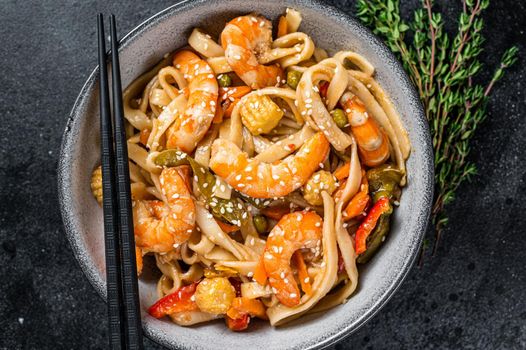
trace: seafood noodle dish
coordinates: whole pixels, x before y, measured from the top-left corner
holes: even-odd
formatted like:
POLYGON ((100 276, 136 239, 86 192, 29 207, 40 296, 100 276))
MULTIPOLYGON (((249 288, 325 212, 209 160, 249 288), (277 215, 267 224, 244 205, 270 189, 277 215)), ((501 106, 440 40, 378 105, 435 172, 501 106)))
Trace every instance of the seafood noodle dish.
MULTIPOLYGON (((147 310, 152 317, 170 319, 179 326, 187 326, 222 318, 231 331, 247 330, 251 320, 256 317, 277 327, 309 313, 321 312, 337 306, 352 297, 359 283, 359 267, 372 259, 389 235, 392 214, 399 204, 407 176, 405 165, 411 149, 407 133, 393 104, 375 79, 375 68, 362 56, 345 48, 318 48, 309 34, 301 31, 301 13, 288 9, 274 24, 260 14, 247 14, 229 20, 217 38, 213 38, 203 29, 195 28, 188 39, 188 45, 175 51, 130 84, 123 93, 130 172, 137 269, 140 278, 143 262, 157 279, 158 300, 147 310)), ((91 186, 95 198, 102 203, 101 166, 93 170, 91 186)))

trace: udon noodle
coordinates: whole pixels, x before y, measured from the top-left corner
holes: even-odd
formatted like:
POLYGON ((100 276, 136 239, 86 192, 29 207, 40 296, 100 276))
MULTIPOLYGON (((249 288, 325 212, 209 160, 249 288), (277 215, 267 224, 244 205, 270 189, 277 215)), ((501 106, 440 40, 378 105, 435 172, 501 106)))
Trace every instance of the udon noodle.
MULTIPOLYGON (((152 255, 161 274, 157 286, 159 301, 149 308, 150 315, 158 318, 168 316, 177 324, 185 326, 222 318, 230 329, 237 331, 246 329, 251 318, 265 319, 276 327, 306 314, 334 307, 350 298, 358 285, 358 264, 367 263, 387 237, 392 210, 399 204, 401 189, 406 183, 405 161, 409 156, 411 146, 397 111, 375 78, 375 68, 359 53, 343 50, 331 56, 324 49, 317 47, 307 33, 300 32, 301 15, 290 8, 280 19, 273 39, 271 22, 261 16, 252 14, 235 18, 226 25, 217 42, 204 31, 196 28, 187 40, 189 46, 173 53, 129 85, 123 93, 126 118, 138 272, 142 270, 143 255, 152 255)), ((96 198, 101 202, 100 167, 93 172, 92 187, 96 198)))

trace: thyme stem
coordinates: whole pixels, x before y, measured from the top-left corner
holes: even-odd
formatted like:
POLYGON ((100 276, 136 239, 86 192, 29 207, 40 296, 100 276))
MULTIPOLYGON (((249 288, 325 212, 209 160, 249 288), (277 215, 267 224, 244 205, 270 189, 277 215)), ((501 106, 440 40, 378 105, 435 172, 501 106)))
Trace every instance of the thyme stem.
POLYGON ((486 117, 486 107, 495 84, 504 76, 504 72, 516 62, 518 49, 514 46, 505 51, 499 66, 486 86, 474 82, 473 78, 479 73, 482 67, 479 57, 483 50, 484 39, 481 34, 483 26, 482 13, 489 5, 489 0, 462 0, 462 9, 458 21, 458 33, 452 38, 443 30, 444 24, 441 14, 433 10, 433 0, 422 0, 422 6, 414 11, 412 21, 406 22, 400 15, 399 0, 357 0, 357 16, 378 35, 383 38, 388 47, 398 56, 418 91, 424 105, 433 140, 435 167, 435 195, 432 211, 432 220, 435 231, 433 254, 437 251, 443 230, 448 221, 446 210, 448 204, 454 200, 456 192, 461 184, 476 174, 476 166, 468 161, 471 140, 476 130, 486 117), (407 32, 412 33, 412 40, 407 39, 407 32))

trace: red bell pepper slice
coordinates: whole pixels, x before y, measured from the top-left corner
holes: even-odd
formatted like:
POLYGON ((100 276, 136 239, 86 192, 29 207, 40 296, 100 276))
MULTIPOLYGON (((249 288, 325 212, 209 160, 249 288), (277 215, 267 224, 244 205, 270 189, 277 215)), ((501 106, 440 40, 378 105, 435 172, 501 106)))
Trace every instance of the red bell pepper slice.
POLYGON ((148 313, 152 316, 156 318, 161 318, 167 315, 179 312, 197 310, 198 308, 196 304, 192 299, 199 281, 186 286, 184 286, 172 293, 167 295, 159 300, 153 305, 148 309, 148 313))
POLYGON ((355 248, 356 254, 360 254, 366 251, 366 240, 376 226, 377 222, 381 215, 391 210, 391 206, 388 197, 382 197, 376 202, 369 212, 366 217, 361 224, 356 232, 355 239, 355 248))
POLYGON ((229 329, 233 331, 242 331, 248 328, 248 325, 250 321, 250 316, 247 314, 242 314, 240 318, 236 318, 234 319, 225 314, 225 317, 226 323, 229 329))
POLYGON ((329 85, 330 85, 329 82, 325 81, 321 83, 320 82, 318 89, 319 89, 319 93, 321 97, 326 98, 329 85))

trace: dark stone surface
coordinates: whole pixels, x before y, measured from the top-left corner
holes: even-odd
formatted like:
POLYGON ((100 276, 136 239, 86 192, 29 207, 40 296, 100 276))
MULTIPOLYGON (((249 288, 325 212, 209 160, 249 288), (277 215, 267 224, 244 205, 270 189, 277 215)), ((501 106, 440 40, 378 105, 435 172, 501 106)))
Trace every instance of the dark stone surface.
MULTIPOLYGON (((0 349, 53 349, 106 348, 107 340, 105 305, 89 284, 76 263, 65 238, 59 213, 56 189, 56 165, 62 132, 71 107, 80 89, 96 62, 95 14, 100 11, 117 14, 121 34, 126 32, 145 19, 173 3, 161 0, 141 1, 25 1, 3 0, 0 11, 1 65, 0 84, 2 91, 0 95, 0 349)), ((398 292, 373 320, 334 348, 394 349, 398 348, 483 349, 526 349, 526 218, 522 211, 526 190, 526 107, 523 81, 526 69, 522 59, 497 87, 489 108, 489 119, 478 131, 470 158, 479 166, 480 175, 460 188, 457 200, 450 206, 451 220, 437 258, 427 257, 423 269, 414 268, 398 292)), ((525 2, 494 0, 490 10, 485 13, 487 45, 484 61, 494 66, 503 50, 517 42, 525 56, 525 2)), ((459 5, 453 0, 436 0, 450 17, 454 18, 459 5)), ((335 5, 349 13, 353 12, 353 1, 334 1, 335 5)), ((416 6, 417 0, 403 3, 404 12, 416 6)), ((146 348, 160 348, 147 339, 146 348)))

